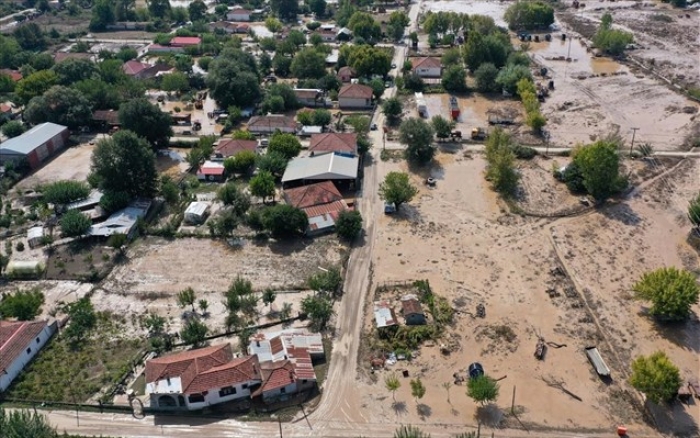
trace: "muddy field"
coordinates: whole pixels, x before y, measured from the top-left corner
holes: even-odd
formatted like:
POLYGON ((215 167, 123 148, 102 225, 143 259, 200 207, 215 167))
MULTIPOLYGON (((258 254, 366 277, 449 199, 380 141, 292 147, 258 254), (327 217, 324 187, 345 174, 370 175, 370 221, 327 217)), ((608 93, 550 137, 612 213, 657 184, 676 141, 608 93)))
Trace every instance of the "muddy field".
POLYGON ((23 190, 33 189, 39 185, 62 180, 86 181, 88 175, 90 170, 91 157, 95 146, 91 144, 86 143, 66 149, 43 166, 37 171, 18 183, 17 187, 23 190))
MULTIPOLYGON (((446 337, 459 343, 459 349, 448 356, 441 354, 437 345, 422 347, 418 358, 410 363, 400 361, 390 370, 366 376, 368 394, 362 400, 373 407, 373 419, 380 422, 382 416, 408 423, 433 422, 476 424, 476 415, 486 423, 533 429, 551 427, 579 431, 609 430, 621 422, 638 432, 646 429, 639 408, 641 400, 626 382, 631 358, 660 349, 666 351, 687 378, 697 377, 700 330, 697 320, 670 330, 661 330, 640 313, 643 304, 630 299, 629 290, 642 272, 670 264, 696 270, 699 259, 685 242, 689 225, 684 218, 685 201, 697 190, 698 164, 689 161, 665 168, 667 172, 642 184, 624 201, 578 216, 559 219, 524 217, 509 214, 483 179, 484 162, 480 157, 464 158, 460 155, 440 155, 437 188, 428 189, 414 176, 420 195, 396 217, 381 217, 378 227, 377 253, 374 267, 375 283, 427 278, 436 293, 447 296, 458 312, 457 322, 446 337), (464 373, 467 364, 478 360, 493 378, 503 377, 497 411, 481 411, 465 394, 465 385, 453 385, 453 372, 464 373), (409 379, 402 379, 395 407, 383 384, 385 373, 407 369, 411 377, 420 376, 428 389, 420 408, 410 395, 409 379), (583 347, 597 345, 613 370, 612 382, 604 382, 594 373, 583 352, 583 347), (533 357, 538 335, 551 343, 543 362, 533 357), (480 302, 487 306, 485 319, 471 317, 480 302), (514 386, 516 417, 509 413, 514 386), (449 391, 443 385, 451 383, 449 391)), ((548 167, 552 161, 531 161, 520 166, 528 194, 545 193, 534 203, 555 208, 579 203, 578 198, 567 194, 553 179, 548 167)), ((662 430, 696 433, 697 409, 678 406, 656 418, 662 430)), ((653 174, 640 168, 636 172, 649 176, 653 174)), ((390 165, 402 169, 403 162, 390 165)))

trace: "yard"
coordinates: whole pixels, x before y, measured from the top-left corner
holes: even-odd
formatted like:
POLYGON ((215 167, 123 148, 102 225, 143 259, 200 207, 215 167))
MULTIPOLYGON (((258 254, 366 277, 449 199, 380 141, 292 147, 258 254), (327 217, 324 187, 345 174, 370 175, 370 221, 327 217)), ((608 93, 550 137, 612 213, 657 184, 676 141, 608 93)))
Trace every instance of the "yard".
POLYGON ((24 190, 34 189, 36 186, 62 180, 86 181, 88 175, 90 171, 92 152, 96 146, 85 143, 80 145, 68 148, 45 164, 38 170, 17 184, 17 188, 24 190))
POLYGON ((116 251, 106 246, 104 242, 84 239, 67 244, 54 247, 48 259, 46 273, 46 278, 56 280, 76 280, 93 282, 105 277, 113 267, 116 251))
POLYGON ((107 386, 114 383, 132 368, 132 362, 145 345, 144 339, 124 339, 120 326, 127 321, 119 316, 103 312, 98 315, 98 325, 93 331, 92 336, 77 350, 71 348, 65 337, 57 335, 15 381, 7 394, 8 398, 15 399, 48 402, 86 402, 107 386))

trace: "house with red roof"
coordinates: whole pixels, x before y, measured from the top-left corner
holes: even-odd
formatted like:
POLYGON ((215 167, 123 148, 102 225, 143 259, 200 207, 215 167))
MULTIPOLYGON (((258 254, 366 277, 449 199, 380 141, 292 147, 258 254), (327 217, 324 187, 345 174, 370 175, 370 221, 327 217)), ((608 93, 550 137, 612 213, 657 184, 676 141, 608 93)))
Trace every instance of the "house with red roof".
POLYGON ((336 222, 341 212, 348 209, 346 202, 332 181, 325 181, 298 187, 285 189, 283 194, 286 203, 300 209, 306 213, 309 223, 306 231, 307 235, 316 235, 333 230, 336 222))
POLYGON ((286 400, 295 395, 316 388, 317 380, 313 366, 313 361, 321 359, 325 357, 321 335, 308 333, 304 331, 291 329, 275 333, 257 333, 251 337, 248 352, 258 357, 260 361, 262 380, 261 386, 253 392, 252 397, 260 397, 264 403, 268 403, 286 400))
POLYGON ((357 135, 354 133, 323 133, 312 135, 310 139, 310 145, 308 149, 311 155, 317 155, 336 152, 342 154, 353 156, 357 156, 357 135))
POLYGON ((256 152, 257 148, 257 140, 249 140, 226 138, 218 141, 215 145, 214 154, 216 158, 223 159, 234 156, 240 152, 245 151, 256 152))
POLYGON ((225 168, 222 161, 214 161, 206 160, 200 167, 197 171, 196 175, 199 180, 204 180, 212 182, 222 182, 225 178, 225 168))
POLYGON ((176 36, 170 40, 169 45, 175 47, 181 47, 196 46, 200 45, 202 41, 200 37, 194 37, 176 36))
POLYGON ((250 397, 251 389, 257 387, 262 381, 260 365, 256 355, 239 358, 234 358, 230 343, 163 356, 147 361, 145 370, 146 392, 150 398, 151 408, 163 410, 198 410, 213 405, 250 397))
POLYGON ((416 57, 410 59, 413 73, 423 78, 439 78, 442 74, 442 66, 440 58, 430 57, 416 57))
POLYGON ((0 393, 6 390, 12 382, 46 344, 51 337, 56 332, 57 326, 56 320, 50 323, 46 321, 20 321, 16 322, 0 321, 0 393))
POLYGON ((16 82, 20 81, 23 77, 22 73, 21 72, 17 70, 7 69, 0 69, 0 74, 6 75, 10 77, 14 82, 16 82))
POLYGON ((373 92, 371 87, 365 85, 354 83, 343 85, 338 94, 338 104, 341 109, 367 109, 372 107, 373 101, 372 103, 373 92))

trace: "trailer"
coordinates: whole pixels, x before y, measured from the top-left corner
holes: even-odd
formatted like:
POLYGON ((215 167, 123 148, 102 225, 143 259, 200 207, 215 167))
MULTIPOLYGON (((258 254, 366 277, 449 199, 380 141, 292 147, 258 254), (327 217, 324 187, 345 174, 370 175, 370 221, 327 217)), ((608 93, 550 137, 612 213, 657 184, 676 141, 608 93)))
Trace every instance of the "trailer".
POLYGON ((600 354, 599 350, 595 347, 586 347, 585 352, 589 360, 593 366, 595 370, 599 376, 609 378, 610 376, 610 370, 609 368, 600 354))

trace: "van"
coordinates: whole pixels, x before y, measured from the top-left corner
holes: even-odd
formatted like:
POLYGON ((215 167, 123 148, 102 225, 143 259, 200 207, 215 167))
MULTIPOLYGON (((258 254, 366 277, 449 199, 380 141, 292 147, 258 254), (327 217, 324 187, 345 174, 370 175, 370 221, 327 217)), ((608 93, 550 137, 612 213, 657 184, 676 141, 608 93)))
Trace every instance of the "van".
POLYGON ((267 147, 269 144, 269 139, 267 138, 261 138, 259 141, 260 148, 261 147, 267 147))

